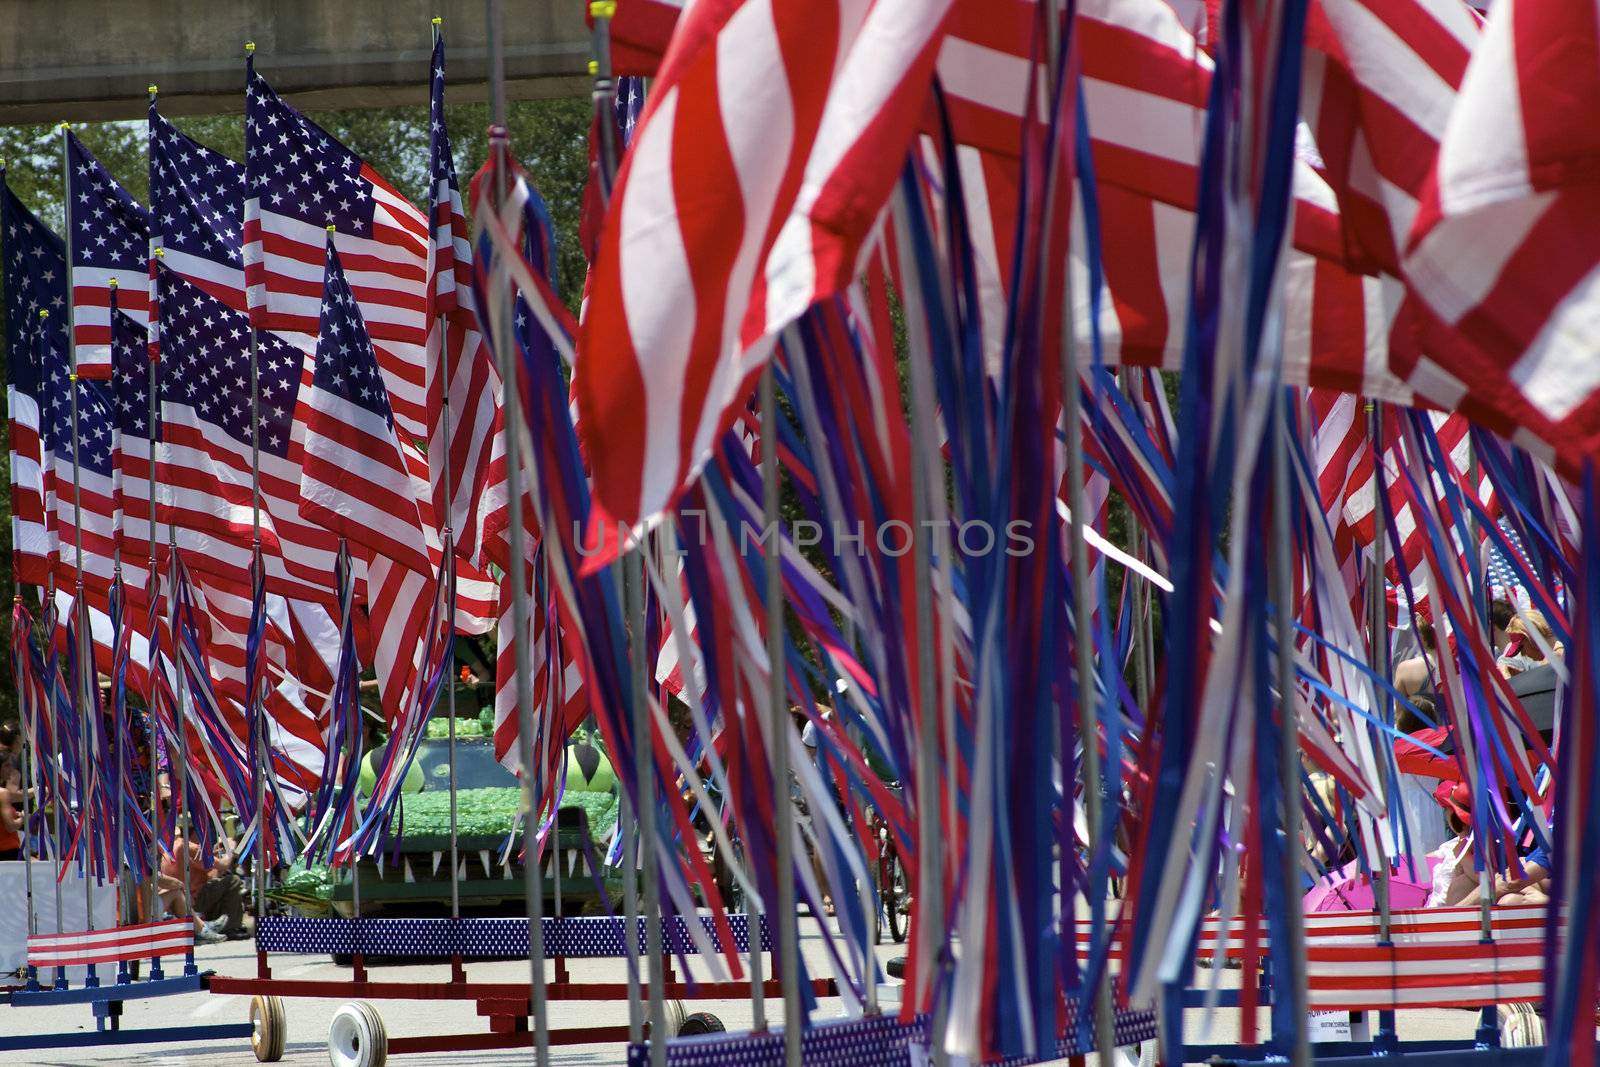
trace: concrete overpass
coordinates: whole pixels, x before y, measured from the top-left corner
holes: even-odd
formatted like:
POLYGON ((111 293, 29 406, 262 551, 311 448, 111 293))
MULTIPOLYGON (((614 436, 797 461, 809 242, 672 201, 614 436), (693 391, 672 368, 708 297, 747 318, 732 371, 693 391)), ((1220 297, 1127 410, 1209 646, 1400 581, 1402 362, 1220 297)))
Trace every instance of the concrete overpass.
MULTIPOLYGON (((486 99, 488 67, 484 0, 0 0, 0 125, 142 118, 149 84, 159 85, 163 112, 174 115, 243 111, 244 42, 255 41, 258 68, 294 103, 304 108, 362 108, 426 102, 431 17, 443 16, 452 103, 486 99)), ((512 99, 575 95, 586 91, 590 41, 581 0, 505 0, 507 95, 512 99)))

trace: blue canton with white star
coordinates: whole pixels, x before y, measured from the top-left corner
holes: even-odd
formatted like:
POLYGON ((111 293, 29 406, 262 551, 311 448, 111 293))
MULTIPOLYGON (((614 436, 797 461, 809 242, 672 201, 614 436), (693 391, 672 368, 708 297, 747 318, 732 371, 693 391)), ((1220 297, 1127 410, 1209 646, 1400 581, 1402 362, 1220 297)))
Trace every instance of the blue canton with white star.
MULTIPOLYGON (((215 424, 246 447, 251 442, 250 335, 248 316, 233 310, 170 271, 162 270, 159 281, 160 307, 163 325, 160 385, 163 402, 191 405, 203 420, 215 424)), ((282 458, 288 455, 290 436, 304 356, 298 349, 268 332, 257 333, 257 374, 260 393, 260 444, 263 451, 282 458)))
POLYGON ((70 131, 67 135, 72 254, 75 266, 137 271, 145 269, 148 257, 149 219, 146 210, 133 199, 70 131))
POLYGON ((362 161, 330 135, 280 99, 262 76, 255 72, 252 61, 248 75, 246 133, 246 165, 250 197, 259 198, 261 210, 287 216, 318 227, 334 225, 340 233, 371 236, 375 209, 367 181, 361 177, 362 161))
POLYGON ((149 119, 149 149, 152 169, 151 206, 154 229, 165 247, 242 269, 242 214, 246 188, 245 167, 187 137, 157 112, 152 104, 149 119))
POLYGON ((324 287, 313 378, 316 387, 381 417, 392 429, 393 419, 387 391, 363 320, 347 283, 336 252, 330 242, 327 250, 324 287))
MULTIPOLYGON (((78 431, 84 446, 78 460, 84 469, 108 478, 112 475, 115 422, 108 397, 102 383, 78 379, 78 431)), ((42 432, 46 448, 60 460, 70 463, 72 456, 72 416, 69 372, 65 358, 52 358, 47 361, 40 399, 42 432)), ((58 496, 70 504, 72 488, 68 486, 58 488, 58 496)))
POLYGON ((444 47, 442 37, 435 42, 431 71, 430 120, 430 149, 431 183, 436 191, 441 181, 448 181, 451 189, 458 190, 457 177, 444 115, 444 47))
POLYGON ((40 221, 0 180, 0 259, 3 263, 6 316, 6 339, 9 358, 8 374, 11 384, 29 395, 38 397, 39 380, 32 357, 39 330, 65 361, 67 288, 64 245, 60 238, 40 221), (48 310, 52 317, 41 320, 38 312, 48 310))
POLYGON ((111 401, 117 428, 124 434, 149 438, 149 408, 150 390, 148 348, 143 327, 119 310, 113 317, 111 346, 113 373, 111 401))

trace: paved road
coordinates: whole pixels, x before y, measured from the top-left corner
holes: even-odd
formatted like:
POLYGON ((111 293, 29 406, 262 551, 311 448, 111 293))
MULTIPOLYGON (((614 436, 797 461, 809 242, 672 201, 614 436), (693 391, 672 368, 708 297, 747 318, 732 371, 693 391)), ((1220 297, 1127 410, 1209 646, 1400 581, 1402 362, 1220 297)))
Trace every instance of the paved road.
MULTIPOLYGON (((246 1039, 232 1041, 161 1046, 137 1045, 88 1050, 69 1049, 4 1055, 4 1063, 73 1066, 84 1064, 250 1065, 256 1062, 246 1039)), ((159 1000, 127 1002, 124 1028, 245 1021, 248 1017, 248 997, 196 994, 159 1000)), ((388 1002, 377 1004, 390 1036, 485 1032, 487 1027, 470 1002, 388 1002)), ((286 1065, 326 1065, 326 1027, 340 1000, 289 1000, 286 1065)), ((93 1019, 86 1005, 24 1010, 0 1007, 0 1034, 37 1034, 93 1030, 93 1019)), ((1402 1038, 1468 1037, 1472 1032, 1476 1016, 1465 1011, 1415 1011, 1401 1016, 1402 1038)), ((551 1005, 551 1027, 627 1023, 625 1003, 564 1002, 551 1005)), ((201 967, 226 975, 253 976, 255 964, 252 942, 202 946, 197 955, 201 967)), ((526 1052, 500 1050, 407 1056, 395 1061, 418 1066, 527 1063, 532 1059, 526 1052)), ((304 979, 349 979, 350 969, 335 966, 327 957, 275 957, 274 976, 304 979)), ((622 1045, 594 1045, 556 1048, 552 1059, 559 1065, 611 1065, 623 1062, 622 1045)), ((373 968, 373 978, 390 981, 448 981, 450 971, 445 964, 373 968)), ((748 1000, 694 1003, 690 1010, 710 1010, 723 1019, 729 1030, 749 1029, 752 1019, 748 1000)), ((621 960, 581 960, 571 964, 574 979, 621 981, 626 977, 621 960)), ((468 977, 486 981, 524 981, 529 971, 524 962, 470 964, 468 977)), ((803 923, 803 948, 818 974, 828 974, 821 938, 813 923, 803 923)), ((1237 1033, 1237 1013, 1221 1010, 1215 1016, 1213 1040, 1231 1040, 1237 1033)), ((1202 1038, 1203 1012, 1190 1012, 1186 1027, 1192 1041, 1202 1038)), ((839 1000, 823 1001, 821 1017, 839 1013, 839 1000)), ((900 946, 883 946, 879 951, 884 960, 903 951, 900 946)), ((774 1021, 781 1019, 781 1003, 768 1003, 774 1021)))

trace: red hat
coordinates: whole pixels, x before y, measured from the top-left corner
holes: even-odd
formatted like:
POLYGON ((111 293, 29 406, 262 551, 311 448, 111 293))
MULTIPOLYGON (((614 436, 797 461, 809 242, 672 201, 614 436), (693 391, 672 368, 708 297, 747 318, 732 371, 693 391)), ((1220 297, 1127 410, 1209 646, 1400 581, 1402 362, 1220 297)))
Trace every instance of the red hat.
POLYGON ((1466 782, 1445 780, 1440 782, 1433 792, 1434 799, 1448 811, 1452 812, 1465 823, 1471 824, 1472 797, 1470 788, 1466 782))

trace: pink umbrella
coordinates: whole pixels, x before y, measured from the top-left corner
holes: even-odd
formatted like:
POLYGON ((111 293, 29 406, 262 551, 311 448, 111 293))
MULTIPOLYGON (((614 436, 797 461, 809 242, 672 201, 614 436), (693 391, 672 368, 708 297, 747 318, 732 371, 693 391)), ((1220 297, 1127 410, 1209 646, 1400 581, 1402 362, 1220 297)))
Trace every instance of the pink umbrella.
MULTIPOLYGON (((1376 911, 1375 893, 1370 879, 1359 871, 1359 861, 1353 860, 1343 868, 1321 879, 1303 898, 1303 910, 1306 914, 1345 911, 1376 911)), ((1424 906, 1431 890, 1430 883, 1411 880, 1408 876, 1412 873, 1409 865, 1401 864, 1389 880, 1391 908, 1396 910, 1420 908, 1424 906)), ((1428 857, 1428 876, 1439 860, 1428 857)))

